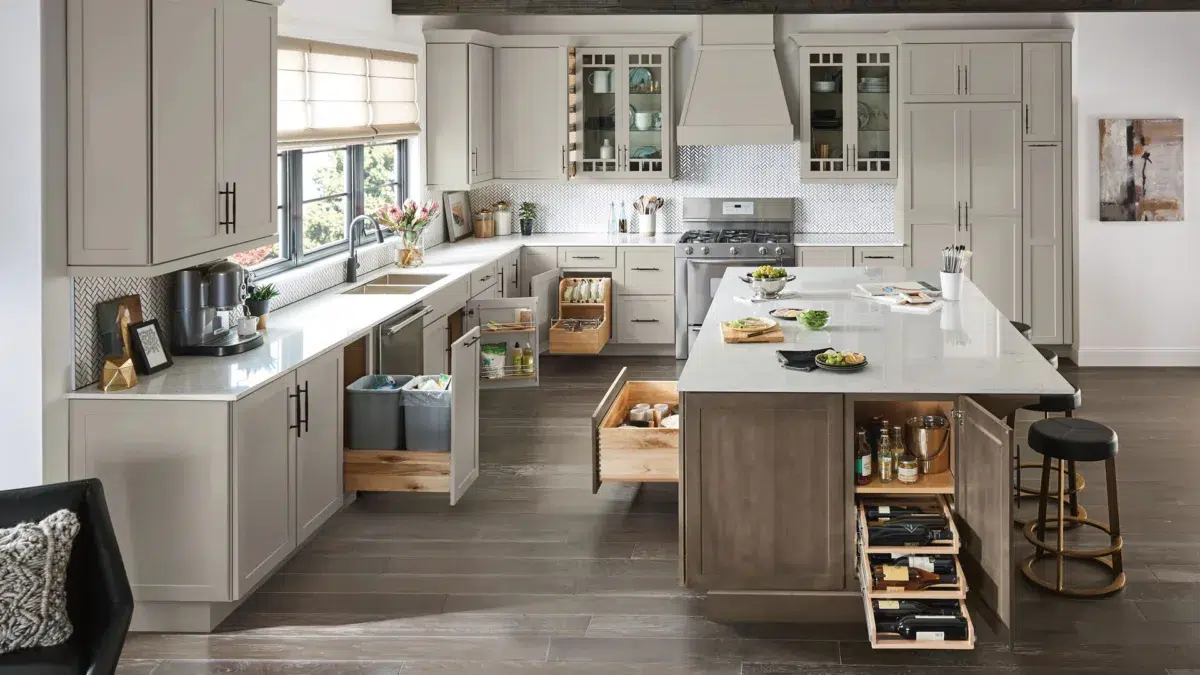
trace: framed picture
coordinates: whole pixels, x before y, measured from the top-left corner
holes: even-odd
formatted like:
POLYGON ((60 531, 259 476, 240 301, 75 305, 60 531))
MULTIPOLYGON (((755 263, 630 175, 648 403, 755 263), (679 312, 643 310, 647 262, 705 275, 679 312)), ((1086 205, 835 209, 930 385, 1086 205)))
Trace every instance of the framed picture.
POLYGON ((473 235, 473 213, 470 206, 469 193, 465 191, 445 192, 443 199, 448 241, 455 242, 473 235))
POLYGON ((167 350, 161 329, 156 318, 143 322, 129 325, 130 347, 136 369, 139 374, 146 375, 160 371, 171 366, 173 362, 167 350))
POLYGON ((1184 220, 1184 120, 1177 118, 1153 119, 1121 119, 1100 119, 1100 190, 1099 221, 1106 222, 1166 221, 1171 222, 1184 220))
POLYGON ((121 355, 131 357, 130 346, 129 326, 143 321, 142 306, 140 296, 134 294, 99 303, 96 307, 97 334, 100 342, 102 356, 121 355))

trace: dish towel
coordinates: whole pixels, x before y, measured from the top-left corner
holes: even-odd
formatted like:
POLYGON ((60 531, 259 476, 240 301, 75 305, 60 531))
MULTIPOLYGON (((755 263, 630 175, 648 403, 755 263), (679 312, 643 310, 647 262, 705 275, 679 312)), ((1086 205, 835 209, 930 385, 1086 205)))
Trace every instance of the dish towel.
POLYGON ((787 359, 777 350, 777 357, 780 363, 787 366, 791 369, 800 370, 804 372, 811 372, 817 369, 815 359, 816 355, 829 351, 833 348, 824 348, 815 350, 792 352, 791 357, 787 359))

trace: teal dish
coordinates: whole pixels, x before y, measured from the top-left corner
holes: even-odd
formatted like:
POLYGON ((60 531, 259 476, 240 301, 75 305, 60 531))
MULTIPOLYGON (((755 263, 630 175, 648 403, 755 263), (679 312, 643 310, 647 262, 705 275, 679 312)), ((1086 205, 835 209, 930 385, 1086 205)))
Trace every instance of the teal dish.
POLYGON ((649 69, 642 67, 635 68, 630 71, 629 79, 630 87, 644 86, 649 85, 652 81, 652 74, 649 69))
POLYGON ((631 151, 630 157, 637 159, 647 159, 658 158, 660 155, 660 151, 657 147, 651 146, 642 146, 631 151))

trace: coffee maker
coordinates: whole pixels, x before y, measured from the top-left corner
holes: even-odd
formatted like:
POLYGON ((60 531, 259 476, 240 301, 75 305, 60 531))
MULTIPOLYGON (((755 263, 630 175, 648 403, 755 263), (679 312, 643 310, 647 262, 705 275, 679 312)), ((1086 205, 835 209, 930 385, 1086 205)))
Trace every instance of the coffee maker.
POLYGON ((248 292, 248 273, 240 266, 226 260, 210 265, 181 270, 174 274, 172 339, 171 352, 177 355, 229 356, 242 353, 261 346, 264 341, 261 330, 250 336, 239 336, 238 321, 243 315, 242 307, 248 292))

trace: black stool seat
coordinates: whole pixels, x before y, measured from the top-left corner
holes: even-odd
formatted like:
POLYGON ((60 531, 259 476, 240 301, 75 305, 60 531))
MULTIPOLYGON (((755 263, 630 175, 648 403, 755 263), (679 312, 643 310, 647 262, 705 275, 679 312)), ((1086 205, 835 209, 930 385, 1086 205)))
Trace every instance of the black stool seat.
POLYGON ((1011 324, 1025 339, 1030 340, 1032 339, 1032 329, 1030 325, 1016 321, 1012 321, 1011 324))
POLYGON ((1059 356, 1051 350, 1043 347, 1036 347, 1037 350, 1042 357, 1046 359, 1049 364, 1056 369, 1059 367, 1059 356))
POLYGON ((1094 421, 1077 418, 1052 418, 1037 421, 1031 426, 1028 435, 1029 447, 1046 457, 1070 461, 1085 462, 1102 461, 1114 458, 1118 451, 1118 439, 1115 431, 1094 421))
POLYGON ((1038 403, 1024 406, 1024 410, 1047 413, 1067 413, 1072 412, 1080 408, 1082 404, 1081 390, 1076 386, 1073 394, 1061 394, 1041 395, 1038 403))

